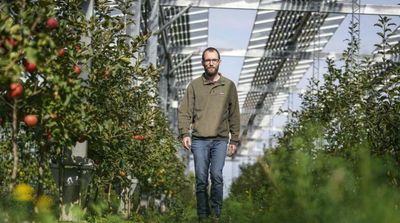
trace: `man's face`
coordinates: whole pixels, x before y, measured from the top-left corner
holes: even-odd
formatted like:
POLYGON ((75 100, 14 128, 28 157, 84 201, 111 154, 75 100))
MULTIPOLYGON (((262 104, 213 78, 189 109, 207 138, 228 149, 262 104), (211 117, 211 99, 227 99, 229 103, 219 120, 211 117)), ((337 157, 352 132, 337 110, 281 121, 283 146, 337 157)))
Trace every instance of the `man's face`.
POLYGON ((220 60, 218 58, 218 53, 214 51, 206 51, 204 55, 204 59, 202 62, 205 72, 208 76, 213 76, 217 74, 219 69, 220 60))

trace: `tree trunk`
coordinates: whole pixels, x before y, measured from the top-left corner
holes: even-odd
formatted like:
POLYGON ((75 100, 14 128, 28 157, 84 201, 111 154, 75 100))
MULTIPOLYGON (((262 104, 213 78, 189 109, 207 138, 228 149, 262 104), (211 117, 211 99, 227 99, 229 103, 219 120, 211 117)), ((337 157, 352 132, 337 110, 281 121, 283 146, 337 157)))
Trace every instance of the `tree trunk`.
POLYGON ((11 131, 12 136, 11 136, 13 155, 13 167, 11 177, 11 182, 9 188, 11 192, 14 187, 16 182, 16 181, 18 170, 18 164, 19 160, 17 139, 18 127, 17 107, 17 100, 14 100, 13 106, 12 109, 13 110, 12 117, 12 133, 11 131))

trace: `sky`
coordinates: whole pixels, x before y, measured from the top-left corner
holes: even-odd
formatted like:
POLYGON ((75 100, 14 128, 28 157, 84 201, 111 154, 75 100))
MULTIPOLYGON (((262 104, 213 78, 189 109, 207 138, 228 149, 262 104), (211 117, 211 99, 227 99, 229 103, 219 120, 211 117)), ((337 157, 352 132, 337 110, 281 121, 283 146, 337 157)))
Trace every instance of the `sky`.
MULTIPOLYGON (((249 40, 255 18, 256 12, 255 10, 244 10, 222 9, 210 9, 209 16, 209 35, 208 39, 209 45, 217 48, 234 49, 246 49, 248 45, 249 40)), ((220 72, 229 78, 237 84, 244 58, 242 57, 221 57, 220 72)))
MULTIPOLYGON (((208 39, 209 45, 217 48, 234 49, 246 49, 247 47, 255 18, 256 10, 215 9, 210 9, 209 20, 209 35, 208 39)), ((373 44, 379 40, 376 34, 379 30, 372 25, 377 22, 379 16, 362 15, 360 25, 361 35, 361 43, 360 54, 370 54, 374 48, 373 44)), ((345 39, 349 38, 348 33, 348 27, 350 23, 350 15, 348 15, 324 49, 323 52, 329 52, 342 53, 346 46, 345 39)), ((227 159, 224 170, 225 180, 225 190, 224 194, 226 198, 232 180, 240 175, 239 165, 251 163, 255 161, 254 157, 242 157, 235 160, 227 159)), ((221 57, 220 72, 225 76, 231 79, 237 84, 243 63, 244 57, 221 57)), ((396 5, 400 3, 400 0, 361 0, 361 4, 396 5)), ((312 66, 297 86, 299 89, 307 87, 308 80, 312 75, 312 66)), ((279 128, 285 125, 287 118, 282 116, 276 116, 272 122, 274 126, 279 128)), ((290 106, 293 106, 292 109, 300 109, 301 100, 296 92, 291 99, 290 106)), ((322 58, 320 62, 320 77, 326 70, 326 65, 322 58)), ((272 132, 268 132, 262 137, 271 137, 272 132)), ((393 21, 400 25, 398 16, 393 21)), ((287 102, 282 106, 285 108, 289 107, 287 102)), ((260 142, 257 147, 263 147, 260 142)), ((352 1, 348 0, 349 4, 352 1)))

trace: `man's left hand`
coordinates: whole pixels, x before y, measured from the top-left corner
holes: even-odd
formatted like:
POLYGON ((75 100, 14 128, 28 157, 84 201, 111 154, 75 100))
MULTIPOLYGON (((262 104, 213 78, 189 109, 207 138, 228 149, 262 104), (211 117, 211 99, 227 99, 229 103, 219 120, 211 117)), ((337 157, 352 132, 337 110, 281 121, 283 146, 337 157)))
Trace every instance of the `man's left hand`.
POLYGON ((228 149, 227 155, 230 157, 234 155, 236 152, 237 146, 234 144, 229 144, 228 149))

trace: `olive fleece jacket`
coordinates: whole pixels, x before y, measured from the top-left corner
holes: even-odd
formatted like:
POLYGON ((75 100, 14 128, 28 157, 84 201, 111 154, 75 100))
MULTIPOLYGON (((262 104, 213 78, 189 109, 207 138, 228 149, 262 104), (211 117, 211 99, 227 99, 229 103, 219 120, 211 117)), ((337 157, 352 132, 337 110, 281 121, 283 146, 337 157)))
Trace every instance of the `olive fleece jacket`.
POLYGON ((180 136, 182 138, 189 135, 190 128, 192 131, 192 137, 197 138, 229 138, 229 133, 231 133, 230 144, 239 144, 240 122, 240 116, 237 90, 235 84, 230 80, 224 77, 220 74, 220 79, 215 82, 208 81, 203 74, 201 77, 197 78, 190 83, 182 100, 178 110, 178 125, 180 136))

